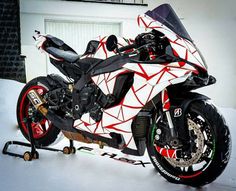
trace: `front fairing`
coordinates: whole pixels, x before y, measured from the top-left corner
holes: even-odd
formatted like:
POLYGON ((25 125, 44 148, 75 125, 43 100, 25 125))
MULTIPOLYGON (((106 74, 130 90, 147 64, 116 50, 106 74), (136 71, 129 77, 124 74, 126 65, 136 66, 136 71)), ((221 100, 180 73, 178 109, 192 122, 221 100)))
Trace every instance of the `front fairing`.
POLYGON ((181 22, 174 11, 169 4, 164 4, 160 6, 151 11, 146 12, 145 14, 141 15, 138 16, 138 22, 139 26, 143 27, 146 29, 153 29, 158 31, 164 34, 164 36, 168 39, 172 49, 174 56, 175 56, 195 65, 202 69, 206 71, 207 69, 207 65, 206 65, 203 57, 190 36, 181 22))

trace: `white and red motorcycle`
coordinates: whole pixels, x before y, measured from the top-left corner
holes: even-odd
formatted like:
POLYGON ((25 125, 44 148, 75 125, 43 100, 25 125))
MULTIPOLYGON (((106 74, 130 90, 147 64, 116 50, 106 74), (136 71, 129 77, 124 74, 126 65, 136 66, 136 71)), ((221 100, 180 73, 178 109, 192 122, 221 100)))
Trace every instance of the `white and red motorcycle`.
POLYGON ((153 164, 159 173, 169 181, 194 186, 200 186, 212 182, 222 173, 228 162, 230 155, 230 133, 224 119, 206 96, 191 92, 191 90, 210 85, 215 83, 216 79, 208 74, 206 65, 202 56, 172 8, 169 4, 164 4, 138 17, 138 25, 146 28, 149 32, 138 35, 134 41, 121 38, 117 39, 114 35, 90 41, 84 54, 80 56, 61 40, 50 35, 43 35, 38 32, 35 37, 37 47, 49 54, 51 63, 61 71, 69 80, 65 80, 57 75, 49 75, 45 77, 38 77, 26 84, 19 97, 17 108, 17 117, 20 128, 25 138, 29 139, 26 121, 28 117, 32 117, 31 127, 36 145, 47 146, 53 143, 61 131, 68 139, 88 143, 93 143, 118 149, 123 153, 138 156, 143 156, 146 148, 153 164))

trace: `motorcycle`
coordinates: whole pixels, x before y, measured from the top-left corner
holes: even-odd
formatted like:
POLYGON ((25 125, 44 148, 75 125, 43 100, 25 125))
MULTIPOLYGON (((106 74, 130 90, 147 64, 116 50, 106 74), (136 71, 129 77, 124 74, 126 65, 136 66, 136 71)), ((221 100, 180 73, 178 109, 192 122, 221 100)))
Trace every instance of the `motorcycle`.
MULTIPOLYGON (((101 148, 105 146, 115 148, 128 155, 143 156, 146 149, 155 168, 164 178, 173 183, 184 184, 196 187, 204 185, 213 181, 223 172, 230 158, 231 141, 229 129, 223 117, 214 105, 210 102, 210 98, 191 91, 215 83, 216 79, 209 74, 203 57, 174 11, 169 4, 164 4, 138 17, 138 25, 145 28, 146 32, 138 35, 134 40, 119 38, 113 35, 90 41, 84 54, 80 56, 70 47, 61 40, 51 35, 44 35, 37 31, 34 37, 37 47, 48 54, 51 63, 63 74, 67 76, 67 80, 57 75, 51 74, 45 77, 38 77, 27 83, 20 94, 17 105, 17 118, 20 129, 25 138, 29 140, 25 119, 32 117, 32 121, 30 125, 36 145, 48 146, 55 142, 61 133, 70 140, 74 140, 90 144, 93 143, 98 144, 101 148)), ((74 152, 72 148, 69 152, 74 152)))

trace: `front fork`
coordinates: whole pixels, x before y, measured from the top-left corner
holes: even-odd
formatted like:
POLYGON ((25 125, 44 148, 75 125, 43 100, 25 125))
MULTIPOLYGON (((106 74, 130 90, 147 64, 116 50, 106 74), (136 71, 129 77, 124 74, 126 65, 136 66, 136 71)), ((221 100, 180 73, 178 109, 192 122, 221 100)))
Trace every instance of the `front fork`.
POLYGON ((172 119, 170 113, 170 102, 167 89, 165 88, 162 92, 161 94, 162 106, 163 111, 166 115, 168 123, 168 125, 170 129, 170 133, 172 137, 172 138, 176 138, 177 136, 177 134, 174 127, 172 119))
POLYGON ((170 110, 170 102, 167 89, 164 89, 161 93, 162 109, 165 114, 167 118, 168 125, 170 130, 170 136, 171 136, 169 145, 170 144, 172 148, 161 147, 155 144, 154 145, 155 148, 158 153, 165 157, 170 158, 175 158, 173 159, 180 158, 181 156, 181 154, 178 149, 176 149, 180 144, 179 145, 179 140, 178 140, 176 131, 171 117, 170 110))
POLYGON ((175 126, 174 126, 172 118, 170 112, 170 107, 171 107, 169 98, 167 89, 166 88, 161 92, 162 108, 164 113, 165 113, 167 119, 169 130, 170 128, 170 136, 171 134, 170 141, 171 139, 170 144, 173 148, 177 148, 181 146, 182 146, 182 144, 180 140, 178 138, 178 134, 177 134, 175 126))

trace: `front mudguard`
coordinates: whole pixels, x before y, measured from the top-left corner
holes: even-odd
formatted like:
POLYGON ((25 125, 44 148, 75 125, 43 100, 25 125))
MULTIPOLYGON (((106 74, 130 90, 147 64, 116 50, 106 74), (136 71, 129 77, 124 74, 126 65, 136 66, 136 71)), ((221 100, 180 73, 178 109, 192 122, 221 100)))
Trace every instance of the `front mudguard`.
POLYGON ((189 140, 189 132, 187 128, 186 127, 186 116, 188 112, 188 109, 191 103, 198 101, 207 101, 211 99, 206 96, 198 93, 192 92, 186 92, 181 94, 173 96, 172 98, 170 95, 171 108, 170 106, 170 112, 173 124, 179 138, 184 141, 185 140, 189 140))

